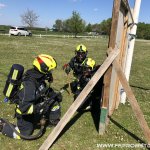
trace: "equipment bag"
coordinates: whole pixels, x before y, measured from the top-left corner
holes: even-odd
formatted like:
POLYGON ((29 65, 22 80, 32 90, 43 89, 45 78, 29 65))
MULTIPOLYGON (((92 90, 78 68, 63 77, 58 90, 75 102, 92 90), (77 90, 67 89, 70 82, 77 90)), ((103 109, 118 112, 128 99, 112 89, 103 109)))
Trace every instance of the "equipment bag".
POLYGON ((3 94, 7 97, 5 98, 12 99, 18 90, 21 84, 21 81, 24 70, 24 67, 22 65, 18 64, 13 64, 8 75, 5 86, 3 92, 3 94))

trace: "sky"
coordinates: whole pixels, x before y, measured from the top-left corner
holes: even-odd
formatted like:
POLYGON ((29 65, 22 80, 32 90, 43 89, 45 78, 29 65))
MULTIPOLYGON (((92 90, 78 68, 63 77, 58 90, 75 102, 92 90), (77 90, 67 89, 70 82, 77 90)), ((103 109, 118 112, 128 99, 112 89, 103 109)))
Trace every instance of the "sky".
MULTIPOLYGON (((4 25, 21 26, 23 25, 21 21, 21 17, 20 16, 24 14, 28 9, 33 11, 39 16, 38 20, 37 27, 47 27, 51 28, 55 22, 56 19, 59 19, 64 20, 68 19, 72 16, 72 12, 75 11, 79 13, 81 18, 86 21, 87 24, 90 23, 92 24, 99 23, 102 21, 112 17, 112 14, 113 0, 0 0, 0 25, 4 25)), ((139 17, 139 22, 141 22, 150 23, 150 0, 142 0, 141 5, 139 17)), ((135 0, 129 0, 130 6, 134 8, 134 4, 135 0)))

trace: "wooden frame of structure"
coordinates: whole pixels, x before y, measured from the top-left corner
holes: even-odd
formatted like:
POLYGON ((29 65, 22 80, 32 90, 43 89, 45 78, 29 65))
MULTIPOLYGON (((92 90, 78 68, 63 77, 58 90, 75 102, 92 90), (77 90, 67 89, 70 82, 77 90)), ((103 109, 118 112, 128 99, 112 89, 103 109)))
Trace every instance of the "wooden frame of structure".
POLYGON ((105 132, 107 116, 112 114, 115 108, 117 108, 119 104, 119 97, 120 91, 117 89, 120 89, 120 85, 122 85, 131 105, 133 111, 143 132, 146 139, 149 144, 150 144, 150 130, 142 112, 132 91, 124 74, 123 69, 126 50, 127 42, 126 36, 128 28, 128 14, 129 10, 127 5, 126 0, 114 0, 114 4, 112 20, 111 32, 110 36, 109 45, 108 52, 107 50, 108 55, 106 59, 85 87, 80 94, 72 104, 68 110, 64 115, 60 121, 50 134, 48 137, 41 146, 39 150, 48 150, 66 125, 87 96, 104 73, 104 84, 102 100, 101 112, 99 129, 99 133, 102 134, 105 132))
POLYGON ((113 65, 109 67, 105 74, 104 79, 104 87, 102 101, 101 114, 100 119, 99 130, 99 134, 104 134, 106 127, 108 124, 109 120, 108 115, 111 116, 116 108, 118 108, 119 102, 120 104, 120 100, 121 84, 124 89, 126 93, 132 108, 139 123, 142 129, 144 129, 143 132, 149 144, 150 140, 150 135, 146 134, 150 132, 150 131, 146 121, 145 120, 139 106, 131 89, 124 74, 124 70, 128 45, 128 32, 130 29, 128 28, 130 23, 134 23, 134 22, 128 2, 128 0, 114 0, 114 3, 112 17, 112 22, 111 29, 110 38, 108 46, 108 50, 113 49, 116 47, 120 49, 120 53, 119 54, 113 63, 113 65), (143 120, 143 125, 141 121, 141 120, 143 120), (139 117, 140 115, 140 119, 139 121, 139 117))
MULTIPOLYGON (((128 40, 127 36, 129 28, 128 27, 128 26, 130 22, 129 14, 130 12, 127 1, 125 0, 114 0, 113 10, 112 15, 112 22, 110 35, 109 39, 108 48, 114 48, 116 47, 120 49, 120 53, 117 58, 118 62, 121 66, 122 70, 124 70, 124 66, 126 58, 126 53, 128 45, 128 40)), ((116 108, 118 108, 120 101, 121 83, 120 85, 119 79, 114 68, 115 67, 110 66, 104 76, 104 88, 102 100, 101 114, 100 119, 99 130, 99 134, 104 134, 106 126, 107 126, 108 122, 109 118, 108 120, 107 115, 111 116, 116 108)))
POLYGON ((131 89, 129 85, 118 61, 116 58, 119 53, 120 50, 118 49, 111 49, 111 53, 110 51, 109 54, 107 58, 101 66, 97 71, 92 78, 85 87, 80 94, 72 104, 68 110, 64 115, 48 137, 41 146, 39 150, 48 150, 61 132, 65 126, 69 121, 79 107, 82 103, 86 97, 93 88, 98 81, 108 68, 112 65, 113 65, 121 83, 124 88, 130 103, 134 113, 145 136, 149 144, 150 142, 150 131, 146 121, 143 114, 131 89))

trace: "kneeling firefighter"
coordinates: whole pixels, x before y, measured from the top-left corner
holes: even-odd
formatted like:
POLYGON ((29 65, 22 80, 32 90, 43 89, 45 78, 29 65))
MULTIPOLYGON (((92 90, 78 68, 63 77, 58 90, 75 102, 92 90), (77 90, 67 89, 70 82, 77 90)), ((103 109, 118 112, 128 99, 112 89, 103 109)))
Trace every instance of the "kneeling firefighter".
MULTIPOLYGON (((92 77, 95 73, 99 67, 99 65, 96 66, 96 64, 95 60, 94 60, 91 58, 86 58, 82 64, 82 73, 77 84, 77 88, 74 95, 74 100, 75 100, 87 84, 91 79, 92 77)), ((91 108, 92 106, 91 95, 93 91, 94 90, 92 90, 85 99, 84 101, 80 106, 77 111, 79 112, 85 109, 91 108)))
POLYGON ((68 76, 70 72, 72 69, 74 78, 73 81, 71 83, 71 89, 73 94, 76 91, 77 85, 78 82, 80 77, 82 74, 82 70, 83 70, 82 66, 83 66, 82 64, 85 60, 87 57, 88 52, 86 46, 82 44, 80 44, 76 47, 75 52, 75 56, 71 58, 72 59, 68 62, 70 63, 68 63, 63 66, 63 70, 65 71, 68 76))
MULTIPOLYGON (((17 124, 16 126, 7 122, 5 119, 0 119, 0 131, 5 135, 9 137, 17 139, 21 139, 23 137, 19 135, 30 136, 32 136, 32 134, 37 125, 43 116, 47 121, 48 119, 48 124, 46 125, 54 126, 59 122, 61 114, 60 103, 62 99, 61 93, 57 93, 51 88, 47 85, 53 82, 52 70, 56 68, 57 64, 55 60, 52 56, 44 54, 40 54, 33 62, 33 68, 26 71, 22 76, 20 80, 22 80, 17 82, 14 80, 17 75, 21 75, 22 73, 18 74, 18 70, 14 69, 13 72, 13 76, 11 70, 10 73, 4 89, 4 96, 9 97, 10 101, 16 104, 15 115, 17 119, 17 124), (16 84, 20 84, 19 88, 20 89, 15 91, 16 84), (12 127, 13 126, 20 134, 20 135, 15 132, 14 131, 12 127), (12 88, 13 87, 7 84, 10 83, 15 86, 12 88), (45 102, 46 100, 50 100, 46 103, 45 102), (12 77, 10 80, 10 75, 12 75, 12 77)), ((19 64, 16 64, 12 67, 16 67, 19 64)), ((23 68, 22 71, 23 73, 23 68)))

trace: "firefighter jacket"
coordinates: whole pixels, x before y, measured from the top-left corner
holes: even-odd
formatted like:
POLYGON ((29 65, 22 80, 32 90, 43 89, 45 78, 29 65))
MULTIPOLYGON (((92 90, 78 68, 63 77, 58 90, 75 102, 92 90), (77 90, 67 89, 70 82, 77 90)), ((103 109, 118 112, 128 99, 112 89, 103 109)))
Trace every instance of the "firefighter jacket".
MULTIPOLYGON (((69 65, 73 71, 73 75, 77 78, 79 79, 82 74, 82 63, 84 62, 78 62, 78 59, 77 61, 76 57, 74 57, 70 60, 69 65)), ((84 60, 83 59, 83 61, 84 61, 84 60)))
POLYGON ((34 108, 36 104, 40 102, 40 97, 46 90, 47 89, 45 81, 43 79, 43 74, 42 74, 34 69, 31 69, 26 72, 23 78, 22 84, 22 88, 21 89, 18 93, 17 96, 18 102, 16 106, 16 113, 21 115, 25 115, 34 113, 34 108))

